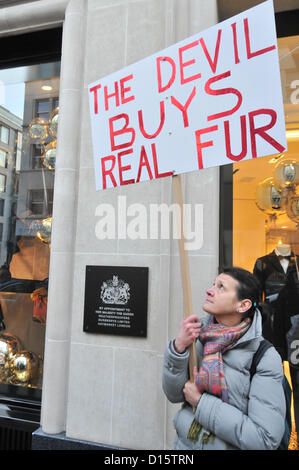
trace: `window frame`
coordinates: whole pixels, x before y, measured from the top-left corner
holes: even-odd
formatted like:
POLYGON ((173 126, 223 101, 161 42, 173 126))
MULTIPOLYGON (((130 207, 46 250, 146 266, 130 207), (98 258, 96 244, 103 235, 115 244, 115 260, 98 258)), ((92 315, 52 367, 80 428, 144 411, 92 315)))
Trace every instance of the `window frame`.
MULTIPOLYGON (((60 26, 56 27, 18 34, 13 34, 0 37, 0 47, 2 51, 0 61, 0 70, 24 66, 56 62, 61 61, 63 23, 59 21, 60 26)), ((37 428, 40 422, 40 415, 42 390, 31 388, 0 383, 0 403, 8 406, 14 416, 10 417, 4 416, 0 409, 0 429, 5 424, 18 428, 31 431, 37 428)), ((18 150, 21 147, 17 146, 18 150)))

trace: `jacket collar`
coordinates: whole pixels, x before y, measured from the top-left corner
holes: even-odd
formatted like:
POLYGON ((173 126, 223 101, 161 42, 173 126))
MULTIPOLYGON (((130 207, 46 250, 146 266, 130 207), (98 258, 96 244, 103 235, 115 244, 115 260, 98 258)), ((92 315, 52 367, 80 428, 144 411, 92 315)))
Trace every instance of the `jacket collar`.
MULTIPOLYGON (((281 271, 285 276, 286 274, 275 251, 274 249, 272 252, 267 255, 268 261, 275 267, 276 271, 281 271)), ((295 257, 294 252, 291 252, 290 257, 291 255, 290 260, 288 266, 287 271, 295 265, 295 257)))
POLYGON ((275 250, 274 250, 268 255, 268 259, 273 266, 274 266, 276 271, 281 271, 284 275, 285 273, 282 267, 279 259, 276 253, 275 254, 275 250))
POLYGON ((256 310, 250 327, 246 333, 237 341, 236 345, 239 344, 254 340, 262 336, 262 317, 260 311, 256 307, 256 310))

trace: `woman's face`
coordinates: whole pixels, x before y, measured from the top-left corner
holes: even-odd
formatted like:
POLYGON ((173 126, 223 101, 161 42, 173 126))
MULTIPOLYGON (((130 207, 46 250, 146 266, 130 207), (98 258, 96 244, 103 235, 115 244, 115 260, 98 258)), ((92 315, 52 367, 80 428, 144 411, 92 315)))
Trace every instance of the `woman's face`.
POLYGON ((213 286, 206 291, 207 297, 203 306, 203 309, 207 312, 213 315, 218 316, 237 315, 239 321, 242 316, 242 312, 238 312, 241 308, 242 301, 238 300, 237 296, 237 292, 238 282, 232 277, 223 273, 218 275, 213 286))

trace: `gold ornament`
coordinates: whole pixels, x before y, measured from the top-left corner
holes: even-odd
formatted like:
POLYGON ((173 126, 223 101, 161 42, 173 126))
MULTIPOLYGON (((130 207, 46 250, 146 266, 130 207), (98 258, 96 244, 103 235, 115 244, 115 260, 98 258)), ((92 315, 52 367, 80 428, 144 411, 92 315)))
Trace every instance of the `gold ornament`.
POLYGON ((44 141, 47 139, 48 135, 47 127, 47 123, 44 119, 40 118, 35 118, 30 122, 29 127, 29 135, 32 139, 36 139, 40 141, 44 141))
POLYGON ((52 221, 52 217, 48 217, 50 218, 43 219, 37 232, 36 233, 37 237, 44 243, 49 244, 51 241, 51 233, 52 221))
POLYGON ((299 223, 299 195, 294 194, 289 197, 288 202, 286 206, 286 210, 288 217, 296 223, 299 223))
POLYGON ((256 197, 256 204, 259 209, 269 215, 275 215, 273 214, 279 215, 285 212, 284 207, 284 199, 281 192, 276 189, 274 185, 274 181, 273 178, 267 178, 259 183, 257 188, 256 197))
POLYGON ((56 140, 55 140, 46 145, 46 146, 42 152, 42 158, 44 166, 51 170, 55 170, 56 154, 56 140))
POLYGON ((295 160, 283 160, 275 166, 274 173, 274 183, 276 190, 280 191, 284 188, 288 188, 293 187, 299 183, 299 162, 295 160))
POLYGON ((11 334, 7 333, 1 333, 0 336, 0 379, 2 380, 6 379, 8 374, 9 368, 9 362, 14 356, 21 348, 21 343, 19 339, 15 336, 11 334))
POLYGON ((58 122, 59 111, 59 107, 56 107, 51 114, 49 121, 49 132, 51 136, 56 138, 57 134, 58 122))
POLYGON ((39 365, 38 356, 32 352, 28 351, 21 351, 16 353, 10 362, 10 371, 14 380, 21 383, 27 383, 32 381, 36 377, 38 370, 39 365))

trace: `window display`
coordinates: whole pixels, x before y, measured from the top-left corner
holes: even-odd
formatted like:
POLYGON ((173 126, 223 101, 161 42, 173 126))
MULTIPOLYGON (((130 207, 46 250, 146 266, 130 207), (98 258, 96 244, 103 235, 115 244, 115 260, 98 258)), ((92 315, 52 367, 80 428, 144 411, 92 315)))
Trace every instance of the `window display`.
MULTIPOLYGON (((264 331, 264 336, 273 343, 281 356, 293 387, 293 430, 295 434, 295 424, 299 430, 299 262, 299 95, 298 91, 299 81, 299 36, 278 38, 281 75, 283 90, 288 148, 284 153, 262 158, 255 161, 249 160, 233 164, 233 211, 232 234, 232 259, 233 265, 242 267, 254 273, 261 283, 264 301, 268 304, 270 315, 270 328, 264 331)), ((297 446, 297 437, 294 433, 293 446, 297 446)))
POLYGON ((0 205, 2 209, 0 215, 1 236, 0 241, 0 393, 13 393, 22 387, 24 397, 40 397, 42 386, 42 379, 45 329, 47 314, 47 295, 50 251, 56 151, 57 125, 59 117, 59 79, 60 63, 57 62, 0 71, 1 100, 0 105, 0 158, 0 205))

